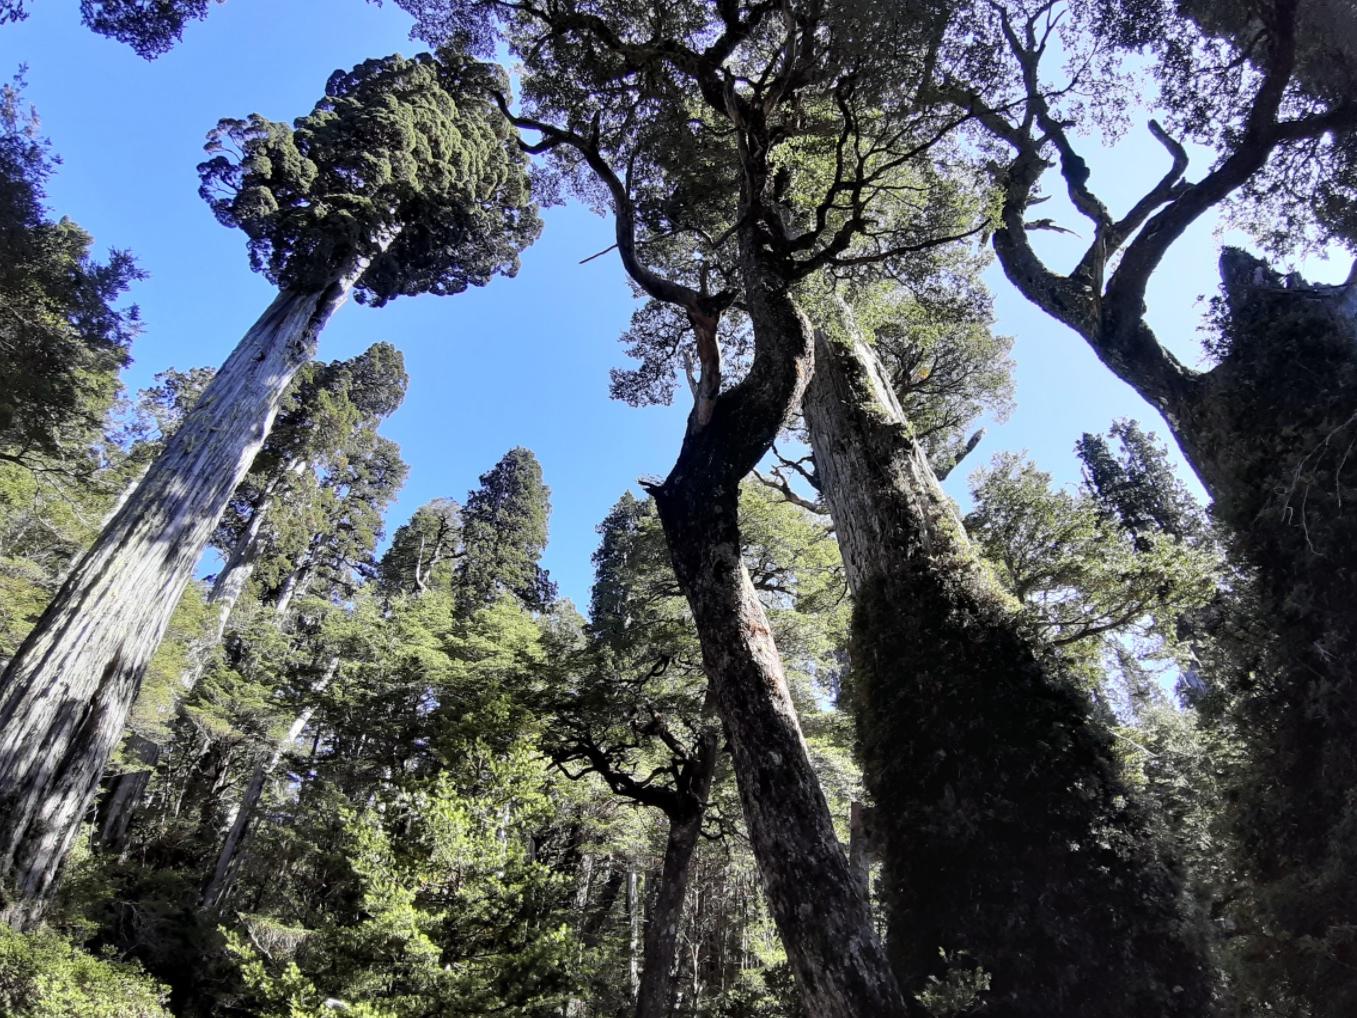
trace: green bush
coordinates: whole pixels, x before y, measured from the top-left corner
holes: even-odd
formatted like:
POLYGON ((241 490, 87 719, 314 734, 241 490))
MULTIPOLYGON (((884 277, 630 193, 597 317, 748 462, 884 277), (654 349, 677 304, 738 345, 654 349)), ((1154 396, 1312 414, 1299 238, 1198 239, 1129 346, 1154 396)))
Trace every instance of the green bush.
POLYGON ((171 1018, 164 1005, 169 991, 149 978, 138 965, 99 958, 81 949, 50 929, 22 935, 0 924, 0 1013, 10 1018, 171 1018))

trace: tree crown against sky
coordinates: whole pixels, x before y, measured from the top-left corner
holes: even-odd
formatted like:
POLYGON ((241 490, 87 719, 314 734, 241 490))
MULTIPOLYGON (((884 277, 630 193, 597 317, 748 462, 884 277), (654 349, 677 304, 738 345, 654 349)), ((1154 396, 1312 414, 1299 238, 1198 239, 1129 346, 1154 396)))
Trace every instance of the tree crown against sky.
POLYGON ((290 126, 258 116, 223 120, 208 138, 209 159, 199 166, 203 196, 223 224, 242 229, 249 239, 251 265, 279 286, 304 288, 324 283, 358 258, 371 259, 356 288, 357 298, 379 306, 401 294, 454 294, 518 270, 518 252, 535 239, 541 227, 528 188, 523 157, 503 116, 494 108, 489 93, 505 86, 503 71, 444 50, 439 56, 384 57, 332 75, 316 108, 290 126))
POLYGON ((615 213, 620 256, 635 285, 655 303, 641 309, 627 338, 643 366, 615 380, 615 393, 631 402, 666 401, 673 393, 668 375, 686 362, 694 388, 710 398, 740 378, 750 350, 737 256, 741 229, 754 228, 789 281, 827 270, 850 275, 872 264, 908 283, 937 268, 923 253, 977 229, 981 218, 971 175, 945 172, 923 156, 939 147, 951 123, 917 102, 920 80, 926 76, 938 9, 932 5, 817 4, 794 11, 771 4, 598 5, 586 3, 555 5, 421 2, 401 5, 417 17, 417 33, 432 42, 465 41, 486 51, 500 37, 523 62, 521 115, 514 120, 536 151, 551 155, 538 182, 547 195, 568 193, 615 213), (691 343, 695 312, 707 328, 719 318, 719 349, 691 343))
POLYGON ((0 431, 0 456, 33 465, 43 458, 64 458, 69 468, 78 463, 65 454, 91 441, 117 392, 117 372, 128 363, 128 348, 140 325, 137 306, 117 306, 122 293, 141 275, 129 253, 115 250, 104 265, 91 258, 92 238, 70 219, 52 220, 43 187, 58 161, 39 129, 37 114, 22 98, 23 74, 0 87, 0 247, 6 252, 0 271, 0 431))

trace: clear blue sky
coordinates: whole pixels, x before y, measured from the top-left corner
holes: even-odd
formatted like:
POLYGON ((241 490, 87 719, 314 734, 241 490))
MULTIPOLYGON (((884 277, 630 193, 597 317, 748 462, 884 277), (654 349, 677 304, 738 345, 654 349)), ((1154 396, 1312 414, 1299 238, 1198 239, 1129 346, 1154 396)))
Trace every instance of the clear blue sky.
MULTIPOLYGON (((189 29, 181 46, 151 64, 80 26, 77 0, 38 0, 29 21, 0 28, 0 75, 28 63, 28 94, 64 163, 47 190, 54 213, 72 217, 95 236, 98 248, 129 247, 150 277, 133 289, 146 323, 124 381, 134 391, 166 367, 217 366, 271 298, 272 288, 248 269, 243 236, 217 224, 195 191, 203 138, 219 117, 256 113, 285 121, 309 111, 331 71, 377 55, 415 51, 403 12, 354 0, 232 0, 189 29)), ((404 352, 411 383, 405 403, 383 428, 410 464, 409 480, 387 518, 390 531, 431 497, 463 498, 478 476, 511 446, 526 445, 537 453, 553 493, 552 535, 545 562, 567 596, 586 608, 596 525, 616 498, 639 477, 665 475, 678 449, 686 406, 633 410, 607 397, 608 368, 624 362, 617 338, 632 311, 630 291, 614 256, 577 263, 611 243, 611 223, 575 206, 549 210, 542 239, 524 255, 520 276, 450 298, 403 298, 378 311, 347 305, 324 332, 318 355, 326 359, 352 356, 374 341, 389 340, 404 352)), ((1025 449, 1063 484, 1078 480, 1073 445, 1081 432, 1104 430, 1115 417, 1134 416, 1162 433, 1159 418, 1094 359, 1082 342, 1015 293, 995 267, 990 272, 1000 331, 1016 337, 1018 409, 1007 424, 993 427, 970 467, 1003 449, 1025 449)), ((1181 358, 1196 365, 1200 298, 1214 293, 1219 240, 1206 221, 1176 244, 1149 292, 1152 324, 1181 358)), ((1165 168, 1164 154, 1140 127, 1108 153, 1092 146, 1093 185, 1116 211, 1128 207, 1165 168)), ((1067 267, 1080 245, 1052 235, 1042 250, 1067 267)), ((1303 264, 1309 276, 1336 282, 1346 275, 1347 263, 1303 264)), ((1054 200, 1042 212, 1078 230, 1081 224, 1054 200)), ((960 497, 966 484, 961 470, 948 485, 960 497)))

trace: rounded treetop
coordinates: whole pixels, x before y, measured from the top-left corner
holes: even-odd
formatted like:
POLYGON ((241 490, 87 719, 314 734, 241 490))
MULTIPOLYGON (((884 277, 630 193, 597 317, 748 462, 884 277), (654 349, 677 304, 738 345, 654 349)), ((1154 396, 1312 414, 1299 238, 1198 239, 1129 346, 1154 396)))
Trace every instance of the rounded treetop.
POLYGON ((280 287, 322 288, 362 256, 372 260, 355 288, 357 299, 379 305, 399 295, 455 293, 517 271, 519 252, 536 238, 542 225, 531 197, 526 158, 493 97, 508 88, 502 69, 446 51, 407 59, 398 55, 366 61, 348 72, 335 72, 313 111, 290 126, 253 114, 245 120, 225 119, 210 133, 207 150, 213 157, 200 165, 201 193, 223 224, 240 228, 248 235, 251 265, 280 287))

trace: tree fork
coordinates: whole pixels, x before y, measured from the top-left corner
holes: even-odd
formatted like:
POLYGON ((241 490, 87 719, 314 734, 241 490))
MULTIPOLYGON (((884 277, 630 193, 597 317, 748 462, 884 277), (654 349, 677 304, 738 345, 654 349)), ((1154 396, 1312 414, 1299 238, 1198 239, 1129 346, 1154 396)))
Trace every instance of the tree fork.
POLYGON ((738 515, 739 482, 769 448, 804 389, 813 361, 812 329, 750 229, 742 239, 742 269, 757 349, 746 381, 718 397, 705 421, 694 411, 675 468, 653 493, 679 583, 690 605, 701 644, 704 663, 728 737, 747 827, 773 916, 805 1003, 817 1018, 901 1017, 909 1013, 872 925, 868 902, 836 837, 825 797, 810 761, 769 624, 743 562, 738 515))

